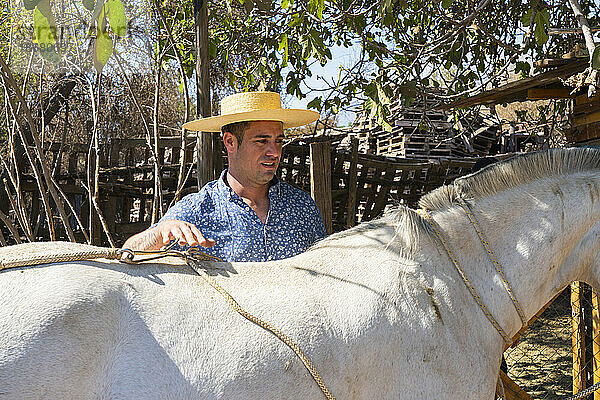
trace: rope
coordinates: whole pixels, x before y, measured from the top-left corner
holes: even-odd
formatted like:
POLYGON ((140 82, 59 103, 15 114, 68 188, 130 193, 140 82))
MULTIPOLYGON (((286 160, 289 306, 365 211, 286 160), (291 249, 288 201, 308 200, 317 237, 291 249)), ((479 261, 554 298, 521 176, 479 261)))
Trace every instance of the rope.
POLYGON ((192 267, 198 274, 201 277, 221 294, 230 306, 243 317, 269 331, 286 344, 297 355, 309 372, 325 396, 329 400, 335 400, 335 398, 328 389, 315 367, 311 361, 295 342, 284 333, 270 323, 262 320, 249 313, 242 308, 229 293, 204 271, 198 270, 192 266, 192 267))
POLYGON ((580 392, 565 399, 563 400, 574 400, 584 398, 588 396, 600 388, 600 381, 592 386, 580 392))
POLYGON ((468 203, 461 199, 460 198, 459 203, 467 215, 488 255, 490 260, 501 279, 504 286, 524 326, 528 323, 527 319, 507 280, 504 275, 502 265, 498 262, 496 257, 489 245, 489 243, 480 227, 476 218, 472 211, 471 207, 468 203))
MULTIPOLYGON (((130 264, 138 264, 164 257, 173 256, 182 258, 188 261, 223 261, 217 257, 211 256, 195 248, 184 251, 171 250, 176 242, 163 250, 151 251, 136 251, 128 249, 120 249, 96 247, 89 250, 72 251, 50 256, 41 254, 29 256, 21 253, 17 256, 7 257, 0 259, 0 270, 28 266, 60 262, 82 261, 102 258, 110 260, 117 260, 130 264), (138 260, 135 257, 140 255, 149 256, 138 260)), ((243 317, 265 329, 273 334, 287 345, 300 359, 317 384, 327 400, 336 400, 328 389, 314 365, 308 357, 292 339, 270 323, 262 320, 244 310, 226 290, 204 271, 196 268, 192 263, 187 264, 205 281, 221 294, 229 305, 243 317)))
POLYGON ((62 262, 81 261, 102 258, 112 260, 119 259, 120 254, 118 249, 97 247, 89 250, 71 251, 72 252, 67 251, 58 255, 26 254, 21 253, 0 259, 0 270, 12 268, 31 266, 43 264, 62 262))
POLYGON ((470 282, 467 276, 461 267, 456 257, 441 233, 437 224, 426 210, 421 209, 417 211, 429 224, 446 251, 446 252, 455 268, 461 277, 467 288, 486 317, 502 337, 508 346, 513 342, 504 331, 485 305, 476 290, 470 282))

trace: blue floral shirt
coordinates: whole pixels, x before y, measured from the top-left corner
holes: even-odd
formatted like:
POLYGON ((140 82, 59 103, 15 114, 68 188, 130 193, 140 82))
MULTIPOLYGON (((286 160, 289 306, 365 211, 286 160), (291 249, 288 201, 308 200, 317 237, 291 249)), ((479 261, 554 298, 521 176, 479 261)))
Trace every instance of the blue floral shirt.
POLYGON ((208 183, 199 192, 186 196, 169 209, 160 220, 182 220, 196 225, 205 237, 214 239, 216 243, 212 248, 199 248, 204 252, 227 261, 265 261, 282 259, 294 256, 304 251, 314 243, 326 236, 323 220, 315 203, 307 193, 279 180, 276 176, 268 190, 269 202, 269 210, 266 223, 262 222, 257 215, 225 182, 225 170, 219 179, 208 183))

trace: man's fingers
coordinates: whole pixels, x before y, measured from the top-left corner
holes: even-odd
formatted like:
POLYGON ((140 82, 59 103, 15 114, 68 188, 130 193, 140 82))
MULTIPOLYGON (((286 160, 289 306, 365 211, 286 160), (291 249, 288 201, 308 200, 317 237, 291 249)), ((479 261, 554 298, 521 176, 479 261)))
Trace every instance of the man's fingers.
POLYGON ((171 231, 164 231, 160 230, 159 232, 162 242, 162 246, 166 245, 175 237, 171 231))
POLYGON ((206 247, 211 247, 215 245, 215 241, 213 239, 209 239, 205 238, 198 228, 194 225, 191 225, 190 228, 192 232, 196 237, 199 245, 206 247))
POLYGON ((190 226, 186 224, 182 224, 179 228, 182 234, 180 238, 180 244, 184 245, 186 243, 190 245, 190 246, 194 246, 198 245, 198 242, 194 234, 193 234, 190 226))
POLYGON ((170 220, 162 222, 160 233, 162 240, 164 246, 174 239, 182 246, 187 244, 191 246, 195 246, 200 245, 206 247, 211 247, 215 245, 215 240, 205 238, 199 229, 193 224, 187 222, 175 220, 170 220))

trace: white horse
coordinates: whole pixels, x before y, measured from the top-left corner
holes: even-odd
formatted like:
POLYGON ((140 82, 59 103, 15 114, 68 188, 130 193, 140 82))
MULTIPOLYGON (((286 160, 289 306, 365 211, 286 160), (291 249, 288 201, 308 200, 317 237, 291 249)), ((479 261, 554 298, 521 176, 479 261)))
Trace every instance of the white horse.
MULTIPOLYGON (((68 262, 0 271, 0 399, 321 399, 322 393, 294 353, 275 336, 234 312, 216 291, 175 258, 157 264, 132 266, 106 261, 68 262)), ((216 263, 203 266, 246 310, 278 327, 295 341, 313 361, 331 392, 339 399, 491 399, 494 394, 504 342, 473 299, 439 241, 423 218, 411 209, 400 207, 380 219, 332 236, 295 258, 265 263, 216 263)), ((463 209, 456 204, 459 199, 468 200, 528 319, 571 281, 582 280, 598 288, 600 229, 600 152, 587 149, 555 151, 525 156, 488 168, 435 191, 421 199, 421 206, 428 209, 456 258, 500 326, 512 337, 521 327, 521 320, 463 209)), ((39 244, 21 246, 22 252, 34 251, 39 244)))

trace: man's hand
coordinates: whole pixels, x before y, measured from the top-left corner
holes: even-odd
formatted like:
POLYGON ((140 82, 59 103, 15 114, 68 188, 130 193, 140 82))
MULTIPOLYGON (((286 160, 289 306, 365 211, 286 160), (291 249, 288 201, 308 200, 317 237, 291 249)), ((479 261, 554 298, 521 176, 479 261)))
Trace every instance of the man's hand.
POLYGON ((211 247, 215 245, 215 240, 205 238, 196 226, 187 222, 176 220, 166 220, 147 230, 130 237, 122 247, 134 250, 158 250, 169 243, 171 240, 176 239, 182 247, 183 245, 211 247))

